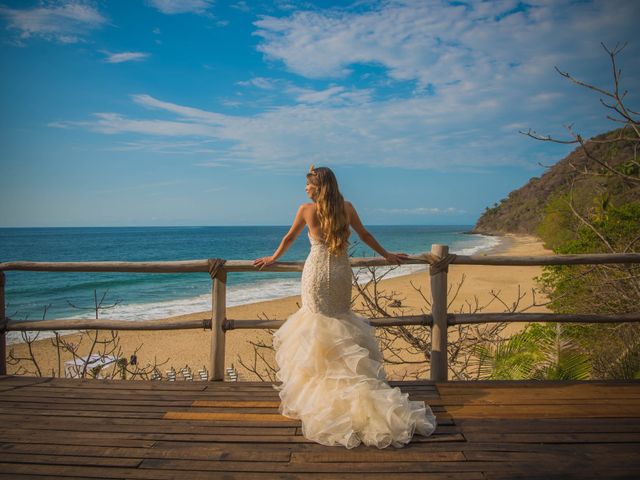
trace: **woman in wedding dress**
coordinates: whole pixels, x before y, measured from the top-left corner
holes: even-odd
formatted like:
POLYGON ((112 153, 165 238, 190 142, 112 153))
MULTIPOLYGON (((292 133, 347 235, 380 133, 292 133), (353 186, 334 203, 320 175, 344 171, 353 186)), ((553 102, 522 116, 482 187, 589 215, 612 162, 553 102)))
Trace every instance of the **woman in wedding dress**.
POLYGON ((351 226, 365 243, 393 264, 400 264, 407 254, 387 252, 363 226, 353 205, 343 199, 333 172, 327 167, 312 167, 307 176, 306 192, 313 202, 300 205, 292 226, 273 255, 257 259, 252 263, 260 269, 275 262, 295 240, 306 224, 311 248, 304 265, 301 280, 301 308, 289 317, 273 336, 276 363, 279 368, 275 377, 282 382, 280 386, 273 385, 281 399, 279 412, 286 417, 301 420, 303 437, 327 446, 343 446, 350 450, 362 443, 382 449, 390 445, 400 448, 408 444, 415 433, 430 436, 436 428, 436 418, 431 409, 424 401, 413 401, 397 387, 391 388, 386 380, 382 353, 369 320, 351 310, 352 273, 347 250, 351 226))

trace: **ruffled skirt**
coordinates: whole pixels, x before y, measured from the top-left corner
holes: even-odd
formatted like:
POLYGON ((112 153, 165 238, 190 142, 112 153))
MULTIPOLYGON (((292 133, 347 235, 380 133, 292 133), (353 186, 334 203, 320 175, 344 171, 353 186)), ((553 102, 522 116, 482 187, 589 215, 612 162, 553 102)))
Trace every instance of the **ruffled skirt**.
POLYGON ((350 450, 362 443, 382 449, 390 445, 400 448, 407 444, 415 434, 430 436, 437 426, 436 418, 431 409, 424 401, 410 401, 407 394, 387 383, 378 341, 367 318, 352 311, 331 316, 303 308, 294 313, 274 334, 273 341, 277 366, 276 378, 282 382, 281 386, 272 385, 282 399, 278 410, 283 416, 301 420, 304 438, 329 446, 341 445, 350 450))

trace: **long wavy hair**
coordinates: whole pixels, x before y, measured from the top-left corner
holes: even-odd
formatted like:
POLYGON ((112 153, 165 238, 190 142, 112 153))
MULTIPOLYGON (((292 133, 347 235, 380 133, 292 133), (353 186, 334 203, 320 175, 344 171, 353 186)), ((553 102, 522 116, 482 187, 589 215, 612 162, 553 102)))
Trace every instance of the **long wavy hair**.
POLYGON ((348 247, 350 234, 348 218, 346 211, 343 197, 340 192, 336 178, 332 170, 327 167, 321 167, 315 168, 312 164, 310 169, 306 176, 310 184, 315 187, 314 191, 313 198, 317 205, 317 212, 318 216, 324 236, 324 240, 330 253, 337 253, 342 251, 348 247))

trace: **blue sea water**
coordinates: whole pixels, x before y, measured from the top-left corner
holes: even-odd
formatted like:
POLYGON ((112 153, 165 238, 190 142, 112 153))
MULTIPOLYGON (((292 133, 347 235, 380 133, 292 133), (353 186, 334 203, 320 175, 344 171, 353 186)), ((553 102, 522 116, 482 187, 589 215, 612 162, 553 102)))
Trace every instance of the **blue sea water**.
MULTIPOLYGON (((290 226, 188 226, 184 227, 70 227, 48 228, 0 228, 0 261, 163 261, 214 258, 251 260, 273 254, 290 226)), ((100 312, 100 318, 115 318, 133 321, 160 318, 211 309, 211 280, 208 273, 168 274, 90 272, 54 272, 6 271, 6 314, 14 320, 28 320, 67 318, 95 318, 94 291, 99 302, 104 297, 103 306, 116 305, 100 312)), ((496 237, 463 233, 471 229, 472 225, 422 226, 366 226, 386 250, 414 254, 429 251, 433 243, 448 244, 451 252, 470 255, 494 246, 501 241, 496 237)), ((256 272, 231 273, 228 277, 227 305, 231 306, 299 294, 301 272, 256 272)), ((304 261, 309 252, 310 246, 306 228, 279 261, 304 261)), ((356 258, 377 255, 352 232, 350 254, 356 258)), ((426 269, 425 265, 402 265, 391 272, 386 278, 426 269)), ((21 342, 19 332, 8 332, 8 343, 21 342)), ((42 332, 39 338, 46 337, 48 332, 42 332)))

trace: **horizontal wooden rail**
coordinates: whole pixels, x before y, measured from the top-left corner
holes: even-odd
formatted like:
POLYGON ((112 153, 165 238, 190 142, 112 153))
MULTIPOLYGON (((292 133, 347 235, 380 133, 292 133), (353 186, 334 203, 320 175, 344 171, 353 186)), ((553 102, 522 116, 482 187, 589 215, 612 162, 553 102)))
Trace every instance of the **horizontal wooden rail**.
POLYGON ((133 321, 132 320, 114 319, 61 319, 29 321, 23 321, 7 318, 6 327, 6 331, 36 331, 67 330, 128 330, 135 331, 198 329, 211 329, 211 317, 207 318, 183 320, 166 319, 133 321))
MULTIPOLYGON (((169 273, 209 272, 209 265, 207 259, 198 260, 141 262, 117 261, 63 262, 45 262, 13 261, 0 263, 0 271, 64 271, 89 272, 169 273)), ((517 256, 459 255, 450 263, 458 265, 533 266, 554 265, 640 263, 640 253, 617 254, 575 254, 544 256, 517 256)), ((278 262, 258 270, 253 264, 253 260, 228 260, 221 269, 227 272, 268 271, 278 272, 289 271, 302 271, 305 261, 278 262)), ((382 257, 358 257, 349 259, 352 267, 380 266, 394 266, 382 257)), ((428 261, 416 255, 411 255, 402 264, 428 264, 428 261)))
MULTIPOLYGON (((64 319, 29 321, 20 321, 7 318, 6 331, 97 330, 126 330, 135 331, 205 329, 211 329, 211 317, 197 319, 179 320, 165 319, 136 321, 117 319, 64 319)), ((517 313, 447 314, 447 325, 495 323, 519 323, 542 322, 571 323, 621 323, 640 322, 640 312, 617 315, 532 313, 517 313)), ((429 314, 390 317, 386 318, 366 317, 373 327, 391 327, 416 325, 429 326, 433 325, 433 316, 429 314)), ((222 326, 223 331, 243 329, 279 329, 286 320, 225 319, 222 326)))
MULTIPOLYGON (((5 271, 118 272, 141 273, 209 273, 209 259, 176 261, 137 261, 53 262, 12 261, 0 263, 0 375, 6 375, 6 331, 74 330, 155 330, 208 329, 212 331, 211 356, 212 380, 224 380, 225 331, 237 329, 278 329, 286 320, 226 319, 226 294, 227 272, 285 272, 302 271, 305 262, 278 262, 258 270, 251 260, 228 260, 212 280, 212 316, 186 320, 166 319, 135 321, 115 319, 65 319, 30 321, 18 321, 5 317, 5 271)), ((511 322, 619 323, 640 321, 640 312, 618 315, 519 313, 492 313, 460 314, 447 312, 447 270, 433 269, 431 279, 432 314, 413 315, 384 318, 368 318, 374 327, 388 327, 412 325, 428 326, 432 329, 431 342, 431 380, 444 381, 448 380, 447 347, 447 327, 453 325, 511 322)), ((451 259, 451 264, 462 265, 530 266, 592 264, 640 264, 640 253, 619 253, 614 254, 582 254, 539 256, 458 255, 451 259)), ((352 267, 364 267, 395 266, 382 257, 349 258, 352 267)), ((433 244, 430 254, 435 259, 448 259, 448 246, 433 244)), ((411 255, 403 264, 429 264, 428 260, 420 255, 411 255)))

